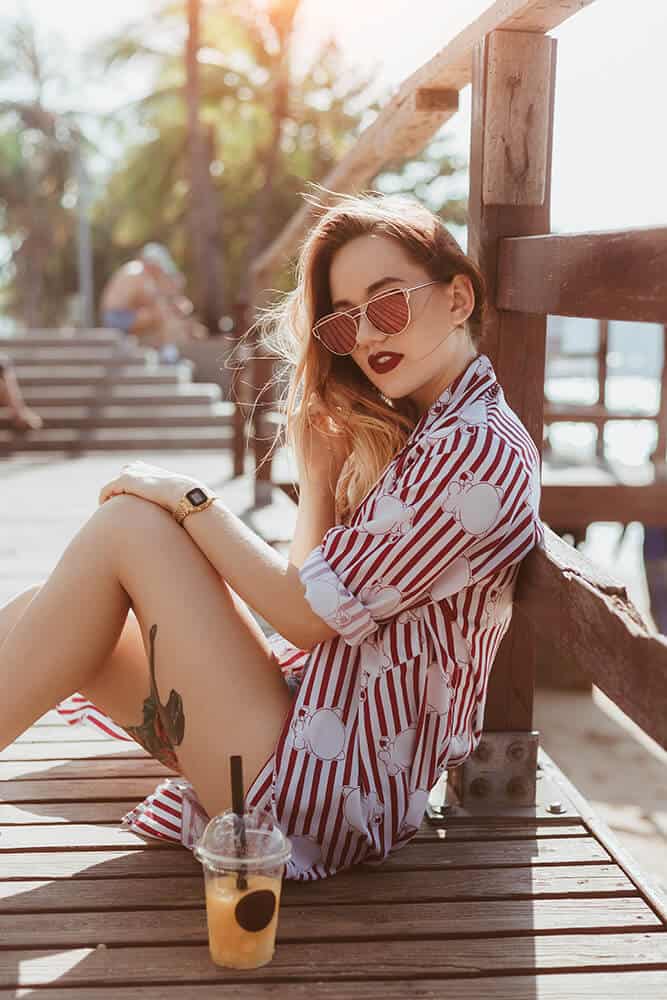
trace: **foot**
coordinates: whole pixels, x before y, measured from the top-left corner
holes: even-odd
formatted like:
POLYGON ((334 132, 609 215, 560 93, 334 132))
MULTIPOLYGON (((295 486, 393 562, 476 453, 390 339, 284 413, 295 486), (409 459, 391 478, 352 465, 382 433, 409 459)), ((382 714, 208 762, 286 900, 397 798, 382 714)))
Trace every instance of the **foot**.
POLYGON ((16 430, 40 430, 43 426, 43 420, 39 414, 27 407, 24 407, 10 414, 9 419, 10 425, 16 430))

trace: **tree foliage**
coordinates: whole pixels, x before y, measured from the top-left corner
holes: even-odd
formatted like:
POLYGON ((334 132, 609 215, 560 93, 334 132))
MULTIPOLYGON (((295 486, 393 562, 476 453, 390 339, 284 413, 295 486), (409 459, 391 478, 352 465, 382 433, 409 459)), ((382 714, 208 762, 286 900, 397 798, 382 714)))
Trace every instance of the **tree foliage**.
MULTIPOLYGON (((205 134, 211 184, 211 211, 217 219, 217 252, 222 256, 226 312, 230 312, 244 286, 250 256, 260 252, 280 231, 301 203, 309 181, 323 182, 389 96, 370 98, 373 82, 350 66, 335 39, 326 39, 299 79, 291 69, 291 21, 298 11, 299 0, 266 5, 248 0, 224 3, 202 3, 199 60, 200 121, 205 134)), ((150 239, 167 244, 194 287, 187 221, 191 185, 188 164, 184 50, 187 31, 186 0, 170 0, 151 15, 101 42, 85 56, 90 72, 104 73, 109 86, 138 66, 148 82, 146 93, 102 121, 106 145, 115 152, 100 182, 92 211, 97 291, 111 272, 150 239)), ((11 308, 21 311, 28 323, 56 323, 63 317, 66 297, 75 287, 76 222, 72 193, 71 148, 83 132, 75 119, 50 111, 43 97, 44 62, 23 26, 23 49, 6 39, 0 50, 0 86, 13 75, 30 81, 31 95, 21 106, 0 101, 0 212, 13 250, 5 278, 11 278, 11 308), (28 274, 39 275, 37 307, 29 289, 28 274)), ((463 166, 452 161, 442 137, 436 137, 419 159, 408 164, 389 164, 365 187, 414 193, 442 215, 445 222, 464 222, 464 200, 445 198, 440 180, 463 166)), ((284 288, 290 279, 285 273, 273 284, 284 288)))

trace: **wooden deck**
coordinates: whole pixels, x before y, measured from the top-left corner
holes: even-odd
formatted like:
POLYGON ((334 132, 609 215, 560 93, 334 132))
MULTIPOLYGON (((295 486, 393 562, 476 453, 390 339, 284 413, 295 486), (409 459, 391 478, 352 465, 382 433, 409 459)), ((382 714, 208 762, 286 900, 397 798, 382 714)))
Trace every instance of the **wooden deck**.
POLYGON ((434 825, 426 818, 416 839, 380 869, 357 869, 314 884, 285 881, 275 958, 269 966, 249 973, 215 967, 208 954, 202 870, 187 849, 140 838, 119 825, 120 816, 169 772, 138 747, 131 751, 115 740, 99 740, 90 726, 69 727, 50 711, 0 756, 0 997, 37 995, 45 1000, 195 997, 455 998, 521 1000, 536 998, 664 998, 667 993, 667 911, 664 900, 644 885, 643 878, 545 753, 540 751, 539 806, 509 815, 473 816, 456 807, 452 818, 434 825), (558 800, 567 811, 553 815, 547 807, 558 800))
MULTIPOLYGON (((44 1000, 210 998, 426 998, 529 1000, 589 998, 664 998, 667 994, 667 902, 647 885, 637 866, 542 749, 539 754, 538 807, 482 816, 456 809, 438 826, 425 821, 417 838, 379 870, 361 868, 318 883, 285 882, 276 954, 272 964, 254 972, 237 973, 215 967, 208 955, 202 870, 188 850, 138 837, 120 826, 120 817, 169 773, 140 748, 102 738, 88 726, 69 727, 52 711, 0 754, 0 997, 37 995, 44 1000), (562 814, 548 811, 555 801, 566 807, 562 814)), ((3 464, 1 513, 10 533, 1 542, 0 601, 47 574, 84 519, 94 510, 100 485, 116 474, 125 457, 111 454, 77 461, 14 459, 3 464)), ((277 490, 275 506, 251 511, 252 477, 231 478, 229 455, 185 453, 169 457, 168 467, 200 477, 221 492, 229 506, 265 536, 290 537, 294 509, 277 490)), ((148 453, 145 460, 164 465, 164 457, 148 453)))

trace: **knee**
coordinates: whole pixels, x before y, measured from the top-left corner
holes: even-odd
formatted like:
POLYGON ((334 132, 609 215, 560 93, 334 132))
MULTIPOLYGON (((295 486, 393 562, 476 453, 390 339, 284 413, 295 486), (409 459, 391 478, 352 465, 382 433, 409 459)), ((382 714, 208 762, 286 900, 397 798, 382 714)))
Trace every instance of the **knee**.
POLYGON ((170 517, 170 515, 156 504, 131 494, 120 494, 111 497, 98 507, 89 520, 89 525, 95 528, 105 539, 113 544, 121 544, 136 536, 137 532, 145 531, 148 524, 153 524, 158 516, 170 517))

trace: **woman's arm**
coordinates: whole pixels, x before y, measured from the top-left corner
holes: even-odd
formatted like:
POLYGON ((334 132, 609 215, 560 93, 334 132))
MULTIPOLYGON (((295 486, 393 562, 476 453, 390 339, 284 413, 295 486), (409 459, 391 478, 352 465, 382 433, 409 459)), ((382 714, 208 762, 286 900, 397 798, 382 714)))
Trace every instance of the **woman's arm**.
MULTIPOLYGON (((305 589, 299 577, 300 552, 306 549, 310 530, 315 535, 323 521, 323 511, 316 512, 316 504, 304 504, 301 515, 303 530, 296 538, 298 564, 278 553, 229 510, 221 500, 216 500, 207 510, 187 516, 183 522, 183 527, 221 576, 238 595, 287 639, 299 648, 307 649, 338 634, 311 607, 305 596, 305 589)), ((320 543, 321 535, 308 550, 320 543)))
POLYGON ((299 569, 311 551, 320 544, 327 530, 335 524, 335 505, 334 496, 327 482, 315 483, 311 479, 300 484, 298 509, 294 535, 289 551, 289 560, 299 569))

